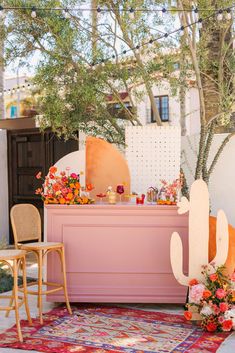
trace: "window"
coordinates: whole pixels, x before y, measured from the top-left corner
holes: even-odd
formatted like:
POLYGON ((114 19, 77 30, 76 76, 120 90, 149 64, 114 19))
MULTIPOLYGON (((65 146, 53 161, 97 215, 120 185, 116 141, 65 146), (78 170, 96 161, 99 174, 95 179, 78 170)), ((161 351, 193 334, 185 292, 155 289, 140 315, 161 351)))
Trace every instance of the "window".
MULTIPOLYGON (((156 96, 155 99, 159 112, 160 117, 163 123, 164 122, 169 121, 169 97, 167 96, 156 96)), ((151 111, 151 122, 156 122, 153 115, 152 108, 151 111)))
POLYGON ((128 109, 130 112, 131 110, 131 106, 129 102, 123 102, 124 108, 123 106, 119 103, 110 103, 109 106, 109 113, 117 118, 124 119, 128 118, 127 117, 127 112, 125 111, 124 107, 128 109))

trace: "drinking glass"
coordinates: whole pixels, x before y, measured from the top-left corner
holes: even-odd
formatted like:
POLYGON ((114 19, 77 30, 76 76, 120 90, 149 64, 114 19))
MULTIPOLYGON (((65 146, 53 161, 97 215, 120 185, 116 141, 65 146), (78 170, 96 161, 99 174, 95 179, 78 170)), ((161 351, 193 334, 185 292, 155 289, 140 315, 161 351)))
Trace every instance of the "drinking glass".
POLYGON ((122 184, 118 184, 116 190, 117 194, 118 193, 120 197, 120 203, 122 200, 122 195, 124 192, 124 185, 122 184))
POLYGON ((100 199, 100 203, 103 203, 103 198, 107 197, 106 196, 106 194, 102 193, 95 195, 100 199))

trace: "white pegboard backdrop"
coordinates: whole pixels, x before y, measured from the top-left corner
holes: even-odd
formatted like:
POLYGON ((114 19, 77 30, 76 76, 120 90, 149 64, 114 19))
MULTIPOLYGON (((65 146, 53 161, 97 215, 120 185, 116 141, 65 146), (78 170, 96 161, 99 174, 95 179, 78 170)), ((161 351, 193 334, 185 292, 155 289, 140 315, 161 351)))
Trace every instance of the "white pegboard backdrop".
POLYGON ((181 132, 179 127, 171 126, 160 127, 155 125, 147 125, 149 126, 127 127, 125 135, 126 143, 126 158, 129 166, 131 177, 131 190, 137 192, 146 193, 149 186, 161 186, 160 180, 164 179, 170 182, 179 177, 180 171, 180 159, 181 137, 181 132))

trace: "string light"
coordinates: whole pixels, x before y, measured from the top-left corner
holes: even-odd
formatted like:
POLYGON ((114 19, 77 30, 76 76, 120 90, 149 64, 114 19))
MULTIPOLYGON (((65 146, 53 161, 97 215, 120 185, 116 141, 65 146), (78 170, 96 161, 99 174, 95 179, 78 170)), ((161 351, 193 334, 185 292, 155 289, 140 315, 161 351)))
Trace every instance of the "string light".
POLYGON ((183 36, 184 34, 184 26, 181 26, 179 34, 181 35, 179 36, 183 36))
MULTIPOLYGON (((186 25, 187 26, 182 26, 179 28, 167 33, 165 33, 158 37, 153 39, 152 37, 148 42, 144 43, 140 46, 141 45, 137 45, 133 48, 132 48, 125 50, 120 54, 117 54, 117 56, 120 56, 122 54, 125 54, 131 51, 133 51, 137 54, 141 53, 140 52, 140 47, 143 47, 147 45, 162 39, 165 38, 169 37, 169 36, 178 32, 179 32, 180 35, 183 35, 184 33, 185 28, 187 28, 197 24, 198 26, 198 28, 202 28, 202 24, 204 20, 208 19, 216 15, 217 15, 217 17, 222 14, 223 17, 223 12, 226 9, 221 9, 218 11, 216 11, 212 14, 205 18, 204 19, 200 18, 196 21, 186 25)), ((198 9, 196 7, 193 11, 196 13, 198 13, 198 9)), ((225 11, 230 10, 230 12, 233 7, 232 7, 228 9, 225 11)), ((106 61, 110 60, 110 58, 108 58, 104 61, 106 61)), ((94 63, 95 66, 99 64, 98 63, 96 64, 94 63)))
POLYGON ((220 21, 224 20, 223 19, 223 11, 221 10, 219 10, 219 12, 217 16, 217 20, 220 21))
POLYGON ((133 7, 132 6, 129 10, 129 16, 131 20, 134 20, 135 18, 135 11, 133 7))
POLYGON ((201 29, 202 28, 202 24, 203 20, 202 18, 199 18, 198 23, 198 28, 201 29))
POLYGON ((227 20, 231 20, 232 18, 231 9, 227 9, 226 18, 227 20))
MULTIPOLYGON (((176 13, 176 12, 181 13, 185 12, 187 13, 191 12, 198 13, 199 9, 197 8, 193 8, 175 9, 170 7, 168 8, 165 7, 161 8, 153 8, 149 9, 143 8, 133 8, 133 7, 128 9, 126 8, 117 9, 121 12, 127 12, 131 13, 140 12, 158 12, 165 13, 169 12, 176 13)), ((100 7, 94 8, 84 8, 72 7, 68 8, 67 6, 67 10, 69 11, 90 12, 95 11, 100 12, 104 11, 107 12, 111 12, 114 11, 110 8, 105 8, 101 9, 100 7)), ((0 5, 0 11, 4 9, 7 10, 26 10, 31 9, 32 11, 32 7, 28 6, 4 6, 0 5)), ((38 10, 49 11, 63 11, 66 9, 62 7, 37 7, 38 10)), ((211 12, 211 8, 200 8, 200 12, 201 11, 205 12, 206 11, 211 12)), ((225 7, 224 12, 226 9, 225 7)))
POLYGON ((65 9, 64 12, 64 18, 66 19, 70 19, 71 17, 70 12, 69 14, 68 9, 65 9))
POLYGON ((3 6, 0 5, 0 18, 3 18, 4 16, 4 10, 3 6))
POLYGON ((31 16, 32 18, 36 18, 37 17, 36 8, 34 5, 32 8, 31 16))

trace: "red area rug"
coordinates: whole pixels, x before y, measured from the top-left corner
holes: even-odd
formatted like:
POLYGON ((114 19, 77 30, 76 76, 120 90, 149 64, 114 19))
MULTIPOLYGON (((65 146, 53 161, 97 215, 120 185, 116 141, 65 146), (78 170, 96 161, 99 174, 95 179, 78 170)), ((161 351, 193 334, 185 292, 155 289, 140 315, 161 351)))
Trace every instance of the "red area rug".
POLYGON ((215 353, 223 341, 228 337, 229 333, 223 333, 213 334, 204 332, 198 327, 186 321, 182 316, 169 314, 124 308, 106 306, 82 305, 77 305, 73 310, 73 315, 69 316, 65 308, 57 308, 44 315, 44 325, 40 325, 38 320, 33 320, 33 326, 29 326, 27 321, 21 321, 22 331, 24 339, 23 343, 17 342, 17 335, 15 326, 4 333, 0 335, 0 347, 6 347, 54 353, 70 353, 74 352, 95 353, 117 352, 138 353, 178 353, 182 352, 187 353, 215 353))

